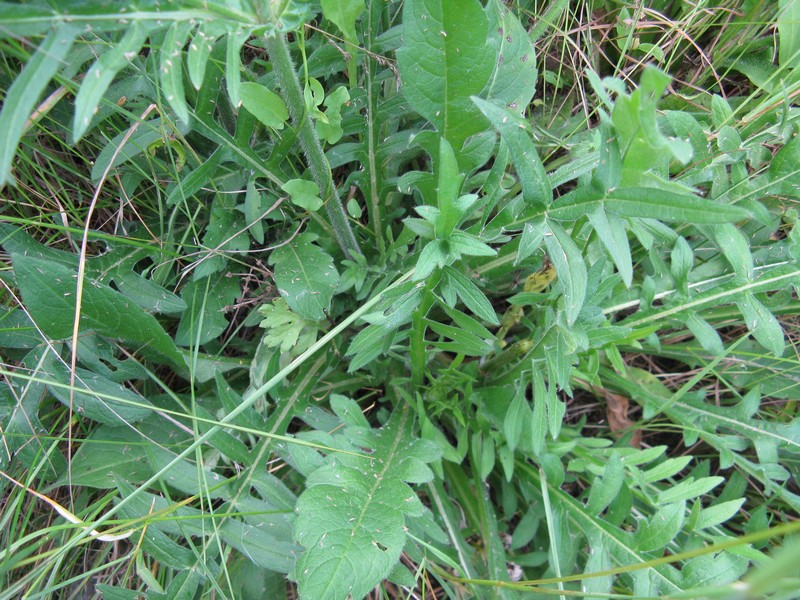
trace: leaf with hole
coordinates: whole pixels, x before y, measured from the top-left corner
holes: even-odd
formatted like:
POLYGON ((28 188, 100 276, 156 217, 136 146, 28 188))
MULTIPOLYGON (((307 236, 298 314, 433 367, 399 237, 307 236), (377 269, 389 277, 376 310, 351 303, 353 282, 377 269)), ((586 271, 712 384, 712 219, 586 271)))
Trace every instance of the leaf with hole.
POLYGON ((270 257, 270 264, 274 265, 275 280, 280 294, 287 302, 294 312, 307 319, 318 321, 324 319, 328 310, 339 280, 339 275, 333 263, 332 257, 314 243, 316 236, 305 232, 274 251, 270 257))

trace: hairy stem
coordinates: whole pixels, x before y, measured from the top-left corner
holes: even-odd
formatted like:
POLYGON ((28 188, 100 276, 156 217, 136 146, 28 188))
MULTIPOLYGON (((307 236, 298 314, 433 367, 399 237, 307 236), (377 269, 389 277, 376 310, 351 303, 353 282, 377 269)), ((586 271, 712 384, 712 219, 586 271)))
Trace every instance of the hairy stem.
POLYGON ((307 160, 313 178, 325 203, 328 219, 334 231, 336 238, 346 257, 361 254, 361 250, 351 228, 337 189, 333 182, 331 170, 312 122, 305 108, 305 103, 301 87, 289 51, 285 34, 277 34, 267 38, 266 45, 270 60, 278 78, 282 95, 287 106, 300 143, 307 160))

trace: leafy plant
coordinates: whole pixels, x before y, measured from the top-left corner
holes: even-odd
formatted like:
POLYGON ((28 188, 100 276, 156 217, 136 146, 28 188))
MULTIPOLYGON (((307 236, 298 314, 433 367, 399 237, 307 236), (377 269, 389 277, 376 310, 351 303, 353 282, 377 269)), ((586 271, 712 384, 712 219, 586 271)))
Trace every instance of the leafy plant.
POLYGON ((788 534, 797 532, 798 478, 797 359, 790 354, 800 277, 796 216, 798 148, 796 3, 734 3, 740 12, 663 2, 502 3, 465 0, 218 2, 144 2, 116 7, 74 2, 0 3, 0 138, 2 279, 0 425, 4 597, 70 597, 90 584, 97 595, 122 598, 286 597, 289 585, 303 598, 363 598, 379 587, 386 597, 519 597, 525 594, 639 597, 790 597, 797 586, 788 534), (696 60, 714 63, 716 77, 676 59, 696 50, 696 60), (583 44, 592 49, 585 57, 566 55, 583 44))

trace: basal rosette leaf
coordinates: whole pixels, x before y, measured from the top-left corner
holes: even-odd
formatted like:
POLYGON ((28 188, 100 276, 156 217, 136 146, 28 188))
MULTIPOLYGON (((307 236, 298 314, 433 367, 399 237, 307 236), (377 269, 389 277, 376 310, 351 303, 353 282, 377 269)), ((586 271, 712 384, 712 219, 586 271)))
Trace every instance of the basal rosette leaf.
MULTIPOLYGON (((409 410, 396 411, 385 427, 375 430, 355 426, 347 427, 344 434, 356 446, 370 455, 339 454, 328 457, 327 464, 312 472, 307 481, 307 489, 298 499, 294 533, 295 541, 305 547, 305 552, 298 558, 293 575, 298 584, 301 597, 315 600, 351 598, 362 598, 386 577, 398 563, 406 540, 405 517, 422 515, 423 506, 406 482, 418 483, 430 480, 432 473, 425 463, 439 458, 439 450, 427 441, 413 438, 411 434, 412 416, 409 410)), ((357 404, 350 402, 357 412, 357 404)))
POLYGON ((404 6, 403 19, 404 45, 398 52, 398 63, 403 83, 404 94, 414 108, 434 125, 438 131, 451 145, 458 154, 466 138, 486 128, 479 112, 470 100, 471 96, 481 93, 494 70, 497 52, 493 46, 483 43, 488 33, 488 20, 478 0, 407 0, 404 6))

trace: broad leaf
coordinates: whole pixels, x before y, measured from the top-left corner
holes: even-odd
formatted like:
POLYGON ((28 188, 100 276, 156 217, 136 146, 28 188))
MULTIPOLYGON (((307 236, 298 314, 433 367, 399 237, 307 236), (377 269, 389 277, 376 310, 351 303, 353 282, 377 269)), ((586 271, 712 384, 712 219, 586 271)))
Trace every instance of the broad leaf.
POLYGON ((324 319, 339 280, 339 275, 333 263, 333 258, 314 243, 315 236, 311 234, 301 234, 285 245, 275 250, 270 257, 270 263, 275 265, 275 279, 279 292, 285 299, 294 312, 305 318, 317 321, 324 319))
MULTIPOLYGON (((80 331, 93 330, 107 337, 121 340, 135 350, 144 349, 153 351, 177 365, 184 363, 172 340, 153 316, 145 312, 119 293, 107 286, 88 280, 84 284, 81 308, 80 331)), ((12 258, 15 275, 25 305, 31 316, 43 333, 54 339, 66 339, 72 335, 75 311, 75 299, 77 272, 62 265, 17 253, 12 258)))
POLYGON ((482 91, 494 69, 496 58, 495 49, 485 43, 488 31, 488 20, 478 0, 406 0, 403 13, 403 28, 404 44, 398 52, 398 64, 402 78, 404 95, 415 109, 431 122, 458 154, 466 138, 484 129, 480 115, 469 98, 482 91))
POLYGON ((364 10, 364 0, 322 0, 321 3, 323 13, 325 17, 336 25, 344 34, 346 40, 356 43, 358 39, 355 27, 355 22, 364 10))
POLYGON ((254 82, 245 82, 240 85, 239 92, 242 104, 249 112, 265 125, 279 130, 283 128, 289 117, 288 110, 284 101, 281 97, 264 86, 254 82))
POLYGON ((500 102, 506 107, 516 113, 521 113, 526 110, 534 94, 538 74, 534 47, 525 28, 515 14, 499 0, 490 0, 486 5, 486 10, 489 21, 489 37, 487 42, 497 47, 497 64, 493 73, 481 95, 494 102, 500 102))
POLYGON ((298 558, 292 576, 298 583, 301 597, 318 600, 352 598, 361 599, 383 579, 387 577, 398 562, 406 540, 405 517, 422 515, 424 507, 406 482, 421 483, 431 480, 433 474, 425 463, 438 459, 439 453, 433 443, 411 437, 412 414, 409 409, 396 412, 385 427, 378 431, 352 426, 346 428, 346 435, 359 448, 366 450, 367 456, 340 454, 329 457, 326 465, 316 470, 308 477, 305 490, 298 499, 294 533, 296 541, 306 549, 298 558))

